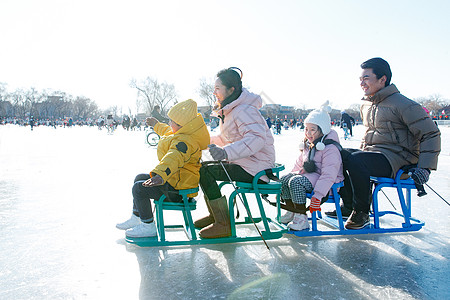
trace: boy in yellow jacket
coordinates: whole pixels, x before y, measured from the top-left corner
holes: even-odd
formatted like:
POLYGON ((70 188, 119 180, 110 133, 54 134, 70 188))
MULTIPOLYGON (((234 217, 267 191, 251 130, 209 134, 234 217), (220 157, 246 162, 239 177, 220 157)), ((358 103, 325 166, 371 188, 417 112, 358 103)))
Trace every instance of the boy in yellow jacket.
MULTIPOLYGON (((148 174, 140 174, 136 176, 132 190, 133 200, 133 212, 130 219, 115 226, 119 229, 126 230, 127 237, 149 237, 156 236, 157 232, 154 222, 150 199, 158 199, 164 194, 169 197, 166 201, 183 201, 177 190, 194 188, 198 186, 199 180, 200 159, 202 154, 202 150, 206 149, 210 139, 208 130, 201 114, 197 112, 197 103, 190 99, 174 105, 168 112, 169 125, 159 122, 153 117, 147 119, 147 124, 153 127, 156 133, 161 136, 157 149, 157 156, 160 163, 148 174)), ((195 197, 196 193, 188 196, 195 197)))

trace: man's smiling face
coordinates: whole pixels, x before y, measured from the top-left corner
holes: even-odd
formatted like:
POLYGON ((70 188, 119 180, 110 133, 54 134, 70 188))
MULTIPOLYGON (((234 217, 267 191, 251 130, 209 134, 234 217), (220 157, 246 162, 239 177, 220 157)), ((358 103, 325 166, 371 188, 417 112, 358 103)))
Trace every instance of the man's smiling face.
POLYGON ((380 79, 377 79, 375 74, 373 73, 373 69, 363 69, 360 79, 360 84, 364 92, 365 97, 366 96, 372 96, 377 92, 385 87, 386 77, 384 74, 380 79))

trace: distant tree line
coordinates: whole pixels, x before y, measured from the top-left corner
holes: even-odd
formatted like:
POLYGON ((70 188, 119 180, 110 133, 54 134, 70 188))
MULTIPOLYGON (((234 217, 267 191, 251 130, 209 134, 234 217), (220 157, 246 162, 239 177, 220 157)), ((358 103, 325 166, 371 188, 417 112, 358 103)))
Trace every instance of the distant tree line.
MULTIPOLYGON (((7 83, 0 83, 0 117, 14 117, 25 118, 31 116, 42 119, 71 117, 75 120, 91 118, 95 118, 101 115, 112 114, 117 117, 123 112, 118 107, 114 106, 102 111, 94 101, 84 96, 73 96, 61 91, 44 90, 39 91, 34 88, 24 89, 18 89, 12 92, 7 91, 7 83)), ((159 81, 151 76, 141 80, 132 79, 129 86, 137 91, 136 104, 137 111, 149 115, 157 104, 164 113, 174 104, 178 103, 178 97, 174 84, 159 81)), ((432 115, 436 115, 449 113, 449 101, 438 94, 434 95, 413 99, 429 110, 432 115)), ((312 110, 305 108, 292 108, 288 112, 282 111, 276 106, 267 107, 264 113, 266 117, 275 118, 282 118, 289 113, 289 119, 303 119, 312 110)), ((196 93, 209 105, 209 110, 205 112, 207 118, 216 101, 213 95, 214 87, 213 80, 202 78, 196 93)), ((353 104, 345 111, 355 119, 359 119, 359 104, 353 104)), ((340 111, 334 109, 330 115, 332 119, 340 119, 340 111)))
POLYGON ((440 94, 434 94, 427 97, 422 97, 414 99, 414 100, 420 104, 428 110, 432 116, 437 117, 441 115, 449 115, 450 113, 450 102, 448 99, 444 99, 440 94))
POLYGON ((18 89, 12 92, 7 91, 5 83, 0 83, 0 117, 15 117, 24 119, 31 116, 37 119, 56 119, 70 117, 74 119, 80 119, 93 118, 99 115, 100 112, 96 103, 90 99, 82 96, 73 96, 61 91, 53 91, 47 90, 39 91, 34 88, 24 89, 18 89))

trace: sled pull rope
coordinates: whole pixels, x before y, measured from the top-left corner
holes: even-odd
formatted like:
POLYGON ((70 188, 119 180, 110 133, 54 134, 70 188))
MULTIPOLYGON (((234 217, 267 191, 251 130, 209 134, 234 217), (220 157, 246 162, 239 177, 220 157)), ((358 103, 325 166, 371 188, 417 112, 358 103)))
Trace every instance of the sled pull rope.
POLYGON ((439 194, 430 186, 426 183, 424 184, 429 188, 438 196, 448 205, 450 206, 450 203, 448 202, 439 194))

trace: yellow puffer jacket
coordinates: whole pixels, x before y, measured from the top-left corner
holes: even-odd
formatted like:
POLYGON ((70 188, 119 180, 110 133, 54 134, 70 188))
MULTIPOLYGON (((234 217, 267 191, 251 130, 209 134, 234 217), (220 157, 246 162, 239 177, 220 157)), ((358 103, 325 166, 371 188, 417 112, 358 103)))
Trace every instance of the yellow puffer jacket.
MULTIPOLYGON (((200 159, 202 155, 202 150, 206 149, 210 141, 210 136, 202 116, 198 113, 196 118, 182 127, 175 133, 173 133, 171 127, 164 123, 157 123, 154 127, 154 131, 161 136, 157 149, 157 156, 160 163, 150 172, 160 175, 164 181, 168 183, 177 190, 194 188, 198 186, 199 182, 199 170, 201 166, 200 159)), ((193 197, 198 194, 193 194, 188 197, 193 197)))

